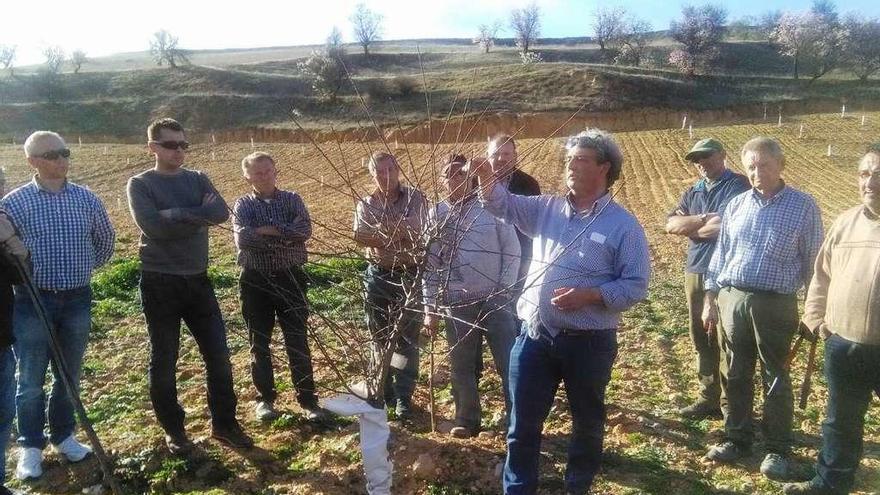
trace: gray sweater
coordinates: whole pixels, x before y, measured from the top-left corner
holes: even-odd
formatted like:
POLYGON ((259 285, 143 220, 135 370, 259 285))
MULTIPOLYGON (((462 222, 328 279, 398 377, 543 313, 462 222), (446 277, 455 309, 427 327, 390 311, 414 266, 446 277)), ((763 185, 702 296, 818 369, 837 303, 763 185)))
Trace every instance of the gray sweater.
POLYGON ((129 179, 127 189, 130 210, 135 222, 141 231, 139 248, 142 270, 177 275, 195 275, 206 271, 208 259, 208 226, 225 222, 229 218, 228 206, 204 173, 181 168, 179 173, 171 175, 161 174, 151 169, 129 179), (211 193, 217 195, 214 201, 203 203, 204 195, 211 193), (168 210, 165 217, 161 214, 162 210, 168 210))
POLYGON ((445 305, 473 302, 491 295, 508 291, 516 282, 519 266, 521 249, 514 227, 489 214, 478 201, 472 198, 463 204, 453 207, 444 202, 437 205, 429 214, 429 235, 432 239, 428 252, 428 261, 424 278, 425 304, 430 306, 445 305))

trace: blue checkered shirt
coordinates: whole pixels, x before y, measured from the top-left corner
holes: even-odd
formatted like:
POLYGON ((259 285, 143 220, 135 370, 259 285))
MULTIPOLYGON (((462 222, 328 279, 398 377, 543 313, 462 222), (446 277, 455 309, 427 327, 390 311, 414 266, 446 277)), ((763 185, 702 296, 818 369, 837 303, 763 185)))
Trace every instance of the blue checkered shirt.
POLYGON ((23 242, 30 251, 33 268, 33 281, 38 288, 48 290, 66 290, 84 287, 89 285, 93 270, 107 262, 113 253, 115 234, 104 206, 94 193, 83 187, 67 181, 57 193, 44 189, 34 177, 32 181, 10 192, 2 201, 4 207, 13 218, 21 233, 23 242))
POLYGON ((731 200, 725 210, 716 248, 711 260, 705 279, 705 290, 716 292, 722 287, 732 286, 747 290, 768 291, 784 294, 795 294, 800 287, 809 285, 813 271, 813 264, 823 240, 823 230, 819 208, 812 196, 785 185, 778 193, 767 201, 754 189, 744 192, 731 200))
POLYGON ((650 273, 650 254, 644 230, 633 215, 611 199, 608 193, 595 202, 592 208, 578 213, 566 195, 523 196, 512 194, 503 186, 496 185, 483 201, 488 212, 514 225, 533 240, 533 253, 523 293, 517 304, 517 315, 528 324, 530 337, 537 338, 538 324, 543 325, 553 336, 561 330, 589 330, 618 328, 620 313, 646 297, 650 273), (585 288, 599 288, 604 304, 588 305, 577 310, 563 311, 551 304, 554 290, 562 287, 585 288))

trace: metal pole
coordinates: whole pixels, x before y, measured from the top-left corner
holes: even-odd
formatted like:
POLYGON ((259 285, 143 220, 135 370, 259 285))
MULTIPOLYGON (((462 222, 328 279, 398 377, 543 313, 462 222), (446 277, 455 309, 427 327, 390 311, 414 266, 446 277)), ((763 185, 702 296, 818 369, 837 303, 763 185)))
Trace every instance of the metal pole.
POLYGON ((28 271, 20 259, 14 256, 10 256, 14 261, 23 281, 23 285, 27 290, 37 314, 45 329, 48 333, 52 359, 55 363, 59 375, 77 414, 80 425, 85 432, 91 444, 104 476, 104 480, 109 486, 114 495, 122 495, 123 493, 113 473, 113 468, 103 447, 88 417, 78 392, 73 385, 69 371, 60 349, 60 344, 56 333, 49 323, 40 297, 28 271))

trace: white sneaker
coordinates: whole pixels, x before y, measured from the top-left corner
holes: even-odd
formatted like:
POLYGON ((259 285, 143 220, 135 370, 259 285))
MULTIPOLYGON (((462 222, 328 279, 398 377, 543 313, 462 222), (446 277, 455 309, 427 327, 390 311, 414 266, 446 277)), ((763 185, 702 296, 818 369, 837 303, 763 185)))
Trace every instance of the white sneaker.
POLYGON ((31 478, 39 478, 43 473, 42 467, 43 453, 41 449, 35 448, 21 448, 16 470, 16 477, 20 480, 25 480, 31 478))
POLYGON ((93 450, 88 446, 77 441, 73 435, 71 435, 57 445, 53 445, 53 450, 58 453, 62 454, 71 462, 78 462, 84 459, 93 450))

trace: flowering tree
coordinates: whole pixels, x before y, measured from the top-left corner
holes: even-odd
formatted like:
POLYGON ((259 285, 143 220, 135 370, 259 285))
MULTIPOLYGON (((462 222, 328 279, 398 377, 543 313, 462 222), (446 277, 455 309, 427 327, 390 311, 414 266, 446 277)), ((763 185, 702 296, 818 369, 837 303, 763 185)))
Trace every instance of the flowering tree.
POLYGON ((481 24, 478 28, 478 35, 473 39, 473 43, 479 45, 484 51, 484 53, 489 53, 492 46, 494 46, 497 34, 501 27, 501 23, 497 21, 492 24, 481 24))
POLYGON ((727 17, 726 11, 720 7, 708 4, 701 7, 685 6, 682 10, 682 15, 680 19, 672 21, 670 28, 673 39, 683 45, 671 53, 669 62, 683 72, 692 77, 698 68, 707 69, 712 68, 720 52, 719 48, 724 32, 724 27, 727 17))
POLYGON ((844 41, 844 56, 849 67, 862 81, 866 81, 868 77, 880 70, 880 21, 876 18, 863 19, 854 14, 847 17, 843 24, 845 36, 844 41))

